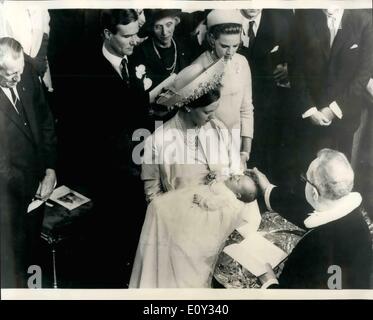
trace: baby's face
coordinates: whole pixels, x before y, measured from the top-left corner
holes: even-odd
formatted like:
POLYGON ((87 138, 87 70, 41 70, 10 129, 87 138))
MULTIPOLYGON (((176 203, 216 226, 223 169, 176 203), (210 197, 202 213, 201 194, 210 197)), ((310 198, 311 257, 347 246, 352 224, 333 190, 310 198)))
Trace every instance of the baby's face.
POLYGON ((231 177, 230 177, 228 181, 227 180, 227 185, 230 190, 237 194, 241 195, 240 201, 241 200, 245 202, 249 202, 253 201, 256 197, 257 193, 257 189, 255 184, 253 180, 249 177, 245 175, 235 175, 231 177))

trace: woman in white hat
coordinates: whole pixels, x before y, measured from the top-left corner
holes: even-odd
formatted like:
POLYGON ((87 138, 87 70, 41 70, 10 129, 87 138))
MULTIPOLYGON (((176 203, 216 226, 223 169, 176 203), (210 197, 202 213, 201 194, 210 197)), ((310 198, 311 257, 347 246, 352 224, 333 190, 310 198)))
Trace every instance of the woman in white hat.
POLYGON ((145 142, 145 153, 142 168, 142 178, 144 182, 146 198, 149 203, 158 195, 176 189, 192 185, 204 184, 208 175, 212 172, 227 176, 233 171, 235 167, 239 167, 239 161, 230 158, 231 140, 227 129, 221 121, 214 119, 214 115, 218 108, 219 104, 221 80, 225 64, 221 59, 205 72, 200 65, 191 65, 180 72, 175 81, 172 93, 160 103, 178 108, 176 115, 157 129, 145 142))
POLYGON ((227 61, 223 80, 219 107, 215 114, 216 117, 225 124, 227 128, 233 132, 238 131, 241 138, 240 154, 242 165, 245 167, 250 155, 254 129, 251 78, 251 73, 249 65, 245 57, 237 53, 239 47, 241 42, 242 16, 238 10, 212 10, 207 17, 207 39, 210 46, 211 50, 205 52, 192 63, 198 64, 205 68, 207 68, 218 59, 223 58, 227 61))

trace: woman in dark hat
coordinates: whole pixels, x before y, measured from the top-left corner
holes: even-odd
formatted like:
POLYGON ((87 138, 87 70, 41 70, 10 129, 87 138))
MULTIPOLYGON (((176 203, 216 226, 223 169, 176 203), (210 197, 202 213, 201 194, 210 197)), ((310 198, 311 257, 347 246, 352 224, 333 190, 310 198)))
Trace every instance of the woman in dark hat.
POLYGON ((136 48, 131 59, 132 70, 135 82, 138 82, 140 86, 143 86, 145 91, 151 90, 173 73, 177 73, 191 63, 191 59, 189 56, 188 49, 182 41, 174 36, 175 29, 180 21, 179 17, 181 10, 169 9, 151 9, 145 10, 146 21, 141 30, 141 37, 146 35, 149 37, 136 48))
POLYGON ((177 38, 174 34, 176 27, 180 21, 180 17, 181 10, 171 9, 150 9, 145 11, 146 21, 141 30, 141 37, 148 35, 148 38, 136 48, 130 62, 132 76, 135 84, 143 87, 145 91, 150 91, 172 74, 177 73, 191 63, 191 58, 187 47, 182 39, 177 38))

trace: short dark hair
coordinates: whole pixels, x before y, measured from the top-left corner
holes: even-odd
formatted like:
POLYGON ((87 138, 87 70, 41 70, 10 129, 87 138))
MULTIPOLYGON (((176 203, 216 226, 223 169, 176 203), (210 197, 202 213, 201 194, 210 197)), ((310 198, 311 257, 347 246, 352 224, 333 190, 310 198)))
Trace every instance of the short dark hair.
POLYGON ((217 38, 222 34, 240 34, 242 29, 242 25, 237 23, 225 23, 223 24, 218 24, 211 27, 208 32, 216 39, 217 38))
POLYGON ((213 89, 212 89, 200 97, 186 105, 185 107, 191 109, 195 109, 205 107, 215 102, 219 99, 221 95, 220 90, 220 86, 217 87, 213 89))
POLYGON ((114 34, 118 33, 117 32, 117 25, 125 25, 129 24, 138 20, 138 16, 137 12, 133 9, 106 9, 108 10, 103 10, 101 13, 101 30, 107 29, 114 34))

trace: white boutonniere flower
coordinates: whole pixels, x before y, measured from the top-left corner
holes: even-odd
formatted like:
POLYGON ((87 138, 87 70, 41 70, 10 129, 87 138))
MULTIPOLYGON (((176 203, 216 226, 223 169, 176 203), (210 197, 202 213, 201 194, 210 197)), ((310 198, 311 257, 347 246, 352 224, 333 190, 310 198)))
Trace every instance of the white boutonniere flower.
POLYGON ((136 75, 136 76, 138 79, 142 79, 142 78, 146 73, 146 69, 144 65, 142 64, 140 65, 135 67, 136 75))
POLYGON ((148 78, 145 76, 143 80, 144 88, 146 90, 148 90, 152 85, 152 80, 149 78, 148 78))
POLYGON ((152 81, 151 79, 146 77, 146 67, 142 64, 140 65, 135 67, 136 75, 136 76, 138 79, 142 79, 145 91, 146 90, 148 90, 152 85, 152 81))

